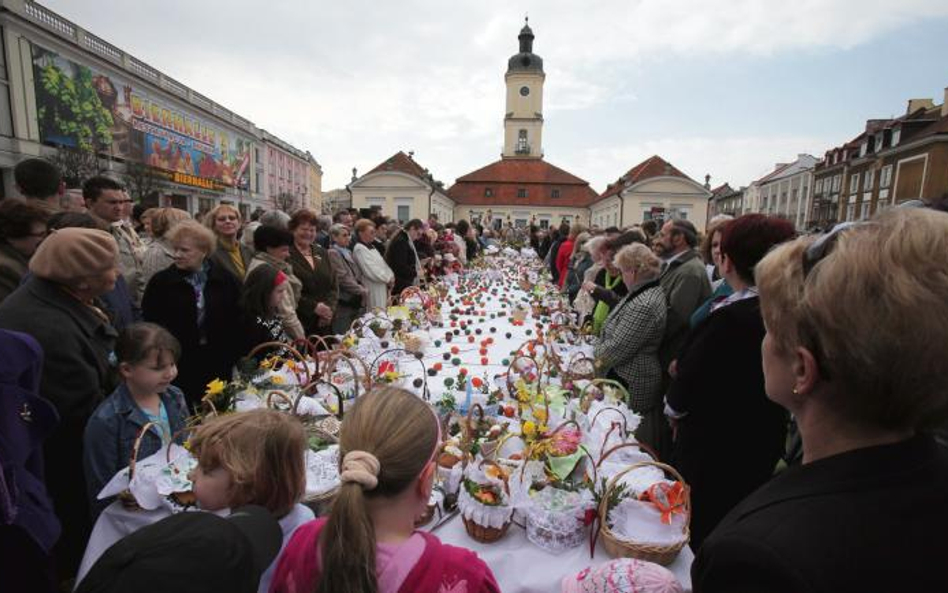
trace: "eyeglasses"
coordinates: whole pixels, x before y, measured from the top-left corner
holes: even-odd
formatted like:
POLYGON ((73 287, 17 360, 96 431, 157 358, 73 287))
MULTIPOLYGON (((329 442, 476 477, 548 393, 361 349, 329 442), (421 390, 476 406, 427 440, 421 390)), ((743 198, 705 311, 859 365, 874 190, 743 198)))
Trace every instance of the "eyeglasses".
POLYGON ((836 225, 828 232, 824 234, 810 245, 804 252, 802 266, 804 279, 806 279, 817 264, 824 259, 831 253, 835 246, 841 233, 845 231, 867 225, 870 223, 862 222, 844 222, 836 225))

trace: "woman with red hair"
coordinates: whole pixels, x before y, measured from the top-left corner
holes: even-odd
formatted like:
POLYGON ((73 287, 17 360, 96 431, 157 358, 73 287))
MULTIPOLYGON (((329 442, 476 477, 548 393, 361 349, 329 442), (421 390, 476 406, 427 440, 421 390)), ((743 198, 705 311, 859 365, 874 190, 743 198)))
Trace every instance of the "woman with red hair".
POLYGON ((695 550, 731 508, 769 479, 783 452, 788 418, 786 412, 767 398, 761 363, 761 344, 765 334, 753 269, 771 248, 795 237, 794 226, 785 220, 758 214, 748 214, 724 225, 721 243, 721 272, 735 293, 713 306, 710 315, 693 329, 679 355, 676 375, 666 396, 666 411, 676 427, 673 462, 692 489, 691 543, 695 550))

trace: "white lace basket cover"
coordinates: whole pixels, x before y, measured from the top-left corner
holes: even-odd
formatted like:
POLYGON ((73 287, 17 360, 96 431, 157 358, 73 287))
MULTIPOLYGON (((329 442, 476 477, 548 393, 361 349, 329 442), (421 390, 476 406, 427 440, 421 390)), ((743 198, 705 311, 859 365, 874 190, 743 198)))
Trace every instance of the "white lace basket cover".
POLYGON ((526 528, 527 538, 542 549, 552 553, 558 553, 581 545, 587 539, 587 526, 585 522, 586 510, 594 508, 594 499, 589 491, 572 492, 551 487, 547 487, 532 496, 532 504, 526 509, 526 528))

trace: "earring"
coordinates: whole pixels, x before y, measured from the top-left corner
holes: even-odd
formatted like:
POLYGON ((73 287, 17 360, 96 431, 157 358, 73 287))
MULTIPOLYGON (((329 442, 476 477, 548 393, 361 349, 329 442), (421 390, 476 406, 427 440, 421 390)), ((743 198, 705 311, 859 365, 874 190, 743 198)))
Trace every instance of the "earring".
POLYGON ((799 395, 799 392, 797 388, 793 388, 792 391, 793 394, 795 395, 799 395))

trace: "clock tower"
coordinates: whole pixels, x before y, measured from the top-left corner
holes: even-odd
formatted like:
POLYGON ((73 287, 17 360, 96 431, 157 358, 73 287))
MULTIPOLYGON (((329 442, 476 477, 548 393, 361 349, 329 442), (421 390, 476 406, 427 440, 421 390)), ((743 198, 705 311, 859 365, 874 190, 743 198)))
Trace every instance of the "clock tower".
POLYGON ((542 158, 542 130, 543 120, 542 111, 543 85, 545 77, 542 59, 532 51, 534 35, 527 22, 518 35, 520 51, 509 59, 507 71, 505 75, 506 89, 506 109, 504 121, 505 135, 502 158, 521 158, 538 159, 542 158))

